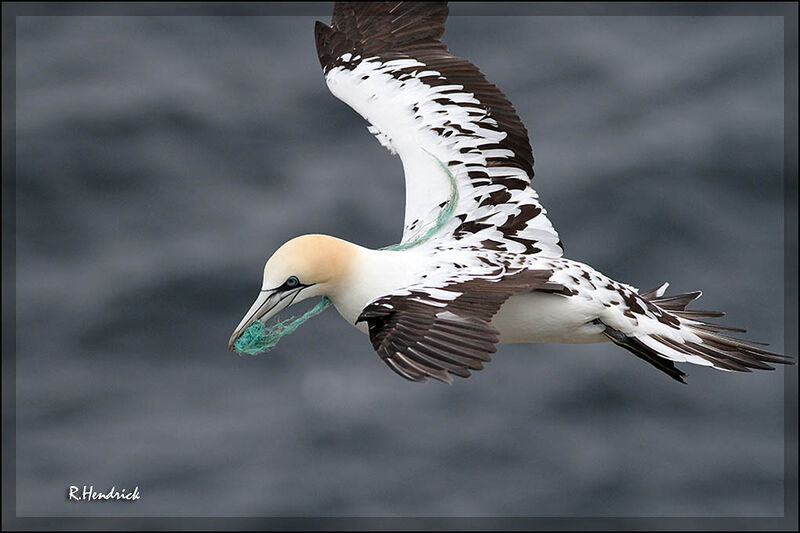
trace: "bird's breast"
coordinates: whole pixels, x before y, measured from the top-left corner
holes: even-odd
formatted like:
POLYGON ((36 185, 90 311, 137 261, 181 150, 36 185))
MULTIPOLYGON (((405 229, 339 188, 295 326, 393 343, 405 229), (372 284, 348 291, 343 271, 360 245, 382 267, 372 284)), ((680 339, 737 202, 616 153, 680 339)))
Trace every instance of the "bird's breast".
POLYGON ((374 300, 408 286, 419 280, 420 272, 426 270, 426 262, 417 254, 407 251, 369 250, 364 248, 350 275, 328 296, 341 316, 349 323, 361 331, 367 333, 366 323, 354 324, 358 317, 366 306, 374 300))

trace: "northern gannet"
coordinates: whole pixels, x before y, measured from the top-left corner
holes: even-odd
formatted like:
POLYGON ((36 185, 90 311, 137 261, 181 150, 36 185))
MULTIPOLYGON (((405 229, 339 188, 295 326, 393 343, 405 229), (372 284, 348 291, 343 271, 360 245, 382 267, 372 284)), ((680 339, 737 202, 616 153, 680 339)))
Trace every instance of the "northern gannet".
POLYGON ((574 343, 614 342, 681 383, 686 375, 673 364, 680 361, 734 372, 773 368, 768 363, 792 363, 788 357, 764 350, 754 342, 731 337, 726 332, 744 331, 703 321, 724 313, 686 309, 702 292, 666 296, 667 283, 647 292, 609 278, 586 264, 564 258, 562 244, 531 184, 534 161, 526 129, 506 97, 470 62, 452 55, 441 41, 449 8, 442 2, 336 2, 330 26, 317 21, 315 32, 318 55, 329 90, 370 122, 369 130, 389 151, 401 157, 406 183, 404 231, 401 244, 374 251, 327 235, 304 235, 286 242, 266 262, 260 294, 233 333, 228 346, 233 350, 241 336, 292 304, 312 297, 328 298, 345 320, 367 334, 381 359, 400 376, 416 382, 431 378, 450 383, 453 376, 467 377, 488 362, 498 343, 543 342, 574 343))

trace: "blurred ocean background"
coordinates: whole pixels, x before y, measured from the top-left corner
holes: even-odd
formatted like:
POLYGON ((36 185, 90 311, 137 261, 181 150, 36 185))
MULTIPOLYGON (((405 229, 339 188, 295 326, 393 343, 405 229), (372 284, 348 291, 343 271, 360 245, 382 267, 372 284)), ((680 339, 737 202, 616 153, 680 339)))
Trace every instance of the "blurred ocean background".
MULTIPOLYGON (((452 385, 406 383, 383 365, 365 337, 329 309, 261 357, 240 357, 226 351, 227 338, 259 292, 263 263, 283 241, 303 233, 326 232, 373 248, 391 244, 402 236, 403 192, 402 165, 370 136, 362 119, 328 92, 315 54, 313 21, 330 19, 328 8, 315 16, 60 16, 20 17, 16 27, 16 134, 17 512, 19 516, 534 516, 714 517, 783 515, 783 371, 733 374, 685 365, 690 384, 683 386, 612 345, 503 345, 485 370, 452 385), (67 486, 87 484, 99 489, 140 487, 137 503, 68 503, 67 486)), ((783 351, 783 25, 781 17, 610 17, 460 16, 455 4, 445 38, 453 53, 470 59, 507 94, 530 131, 536 160, 534 184, 571 258, 587 262, 606 274, 646 290, 668 280, 674 292, 704 289, 698 308, 727 310, 725 324, 749 328, 749 336, 783 351)))

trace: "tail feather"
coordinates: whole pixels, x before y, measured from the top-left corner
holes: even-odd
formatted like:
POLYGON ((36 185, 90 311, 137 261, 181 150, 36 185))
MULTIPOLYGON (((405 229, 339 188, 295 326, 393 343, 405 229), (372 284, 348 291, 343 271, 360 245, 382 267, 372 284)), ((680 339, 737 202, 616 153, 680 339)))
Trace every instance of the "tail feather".
POLYGON ((709 350, 704 351, 702 346, 697 348, 688 347, 684 344, 679 343, 667 338, 658 336, 653 336, 657 341, 681 352, 686 355, 695 356, 699 355, 699 351, 704 353, 704 358, 710 362, 712 366, 725 370, 746 372, 750 372, 748 367, 734 360, 727 360, 717 356, 717 354, 709 350))
POLYGON ((688 304, 702 296, 702 291, 695 291, 693 292, 666 297, 658 297, 652 298, 649 300, 663 309, 671 311, 684 311, 688 304))
POLYGON ((663 295, 669 286, 669 282, 665 282, 660 286, 650 290, 638 293, 640 296, 647 299, 657 298, 663 296, 663 295))
POLYGON ((686 383, 685 379, 688 375, 676 367, 672 360, 664 358, 648 347, 635 337, 629 337, 622 333, 606 325, 604 333, 610 340, 619 346, 624 348, 643 360, 681 383, 686 383))
POLYGON ((749 368, 754 368, 766 370, 773 370, 774 368, 756 357, 750 356, 743 351, 727 350, 722 350, 705 341, 703 344, 695 343, 687 343, 687 347, 695 354, 712 361, 713 365, 720 368, 727 366, 731 366, 733 370, 750 372, 749 368))
POLYGON ((747 330, 706 322, 699 319, 722 317, 726 313, 703 310, 686 310, 687 306, 702 295, 700 291, 664 296, 665 284, 657 288, 637 295, 646 301, 648 306, 656 306, 660 312, 671 315, 677 319, 677 336, 675 329, 662 333, 650 332, 646 334, 624 333, 605 325, 605 335, 616 344, 628 350, 678 381, 683 382, 686 375, 674 366, 674 362, 686 362, 708 366, 727 371, 750 372, 754 369, 765 370, 774 370, 773 364, 796 364, 790 357, 760 348, 768 344, 730 336, 723 332, 743 333, 747 330))
MULTIPOLYGON (((696 329, 707 331, 713 333, 718 333, 721 331, 727 331, 741 333, 746 333, 747 329, 724 326, 716 324, 708 323, 698 322, 692 326, 696 329)), ((765 346, 769 344, 764 343, 753 341, 747 341, 753 344, 763 345, 765 346)))
POLYGON ((701 310, 684 310, 680 311, 671 311, 676 316, 689 319, 706 318, 718 318, 723 317, 727 314, 721 311, 701 310))

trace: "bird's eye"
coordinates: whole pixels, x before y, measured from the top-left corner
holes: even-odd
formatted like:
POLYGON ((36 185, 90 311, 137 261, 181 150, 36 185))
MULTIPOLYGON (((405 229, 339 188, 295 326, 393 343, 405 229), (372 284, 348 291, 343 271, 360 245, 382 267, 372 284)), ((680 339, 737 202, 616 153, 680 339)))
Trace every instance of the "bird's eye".
POLYGON ((290 289, 298 287, 300 283, 299 279, 295 276, 291 276, 286 280, 285 285, 286 287, 290 289))

